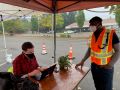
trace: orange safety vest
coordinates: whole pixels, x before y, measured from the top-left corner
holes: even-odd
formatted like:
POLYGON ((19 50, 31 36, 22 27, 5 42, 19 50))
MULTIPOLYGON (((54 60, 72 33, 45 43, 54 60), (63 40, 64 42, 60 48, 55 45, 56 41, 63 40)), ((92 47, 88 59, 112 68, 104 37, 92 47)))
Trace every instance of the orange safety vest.
POLYGON ((106 30, 104 27, 98 38, 96 42, 96 39, 94 35, 93 33, 92 36, 90 45, 91 51, 91 56, 90 54, 91 58, 91 61, 98 65, 105 65, 109 63, 111 59, 111 55, 112 56, 114 52, 112 44, 113 34, 115 31, 116 30, 106 30), (106 40, 106 39, 108 39, 107 43, 106 40), (108 32, 108 37, 107 35, 108 32))

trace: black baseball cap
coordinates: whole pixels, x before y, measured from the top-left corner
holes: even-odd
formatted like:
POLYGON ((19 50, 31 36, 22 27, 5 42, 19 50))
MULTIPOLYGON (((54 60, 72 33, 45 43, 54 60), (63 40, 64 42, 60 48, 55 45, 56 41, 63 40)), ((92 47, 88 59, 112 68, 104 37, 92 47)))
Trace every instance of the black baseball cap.
POLYGON ((95 24, 95 27, 98 23, 102 25, 102 19, 100 17, 96 16, 94 17, 91 19, 90 18, 89 24, 90 22, 90 26, 94 26, 95 24))

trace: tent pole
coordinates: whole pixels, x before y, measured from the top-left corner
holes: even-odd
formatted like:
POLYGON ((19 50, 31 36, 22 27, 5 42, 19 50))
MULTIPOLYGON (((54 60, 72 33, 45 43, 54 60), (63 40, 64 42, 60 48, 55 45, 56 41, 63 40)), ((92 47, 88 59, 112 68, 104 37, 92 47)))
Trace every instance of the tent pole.
POLYGON ((6 43, 5 32, 3 20, 3 16, 1 15, 0 14, 1 20, 1 21, 3 33, 4 44, 5 52, 5 56, 7 56, 7 50, 6 43))
POLYGON ((57 0, 53 0, 53 24, 54 36, 54 63, 56 63, 56 12, 57 0))
POLYGON ((54 36, 54 63, 56 63, 56 13, 54 13, 53 16, 53 24, 54 36))

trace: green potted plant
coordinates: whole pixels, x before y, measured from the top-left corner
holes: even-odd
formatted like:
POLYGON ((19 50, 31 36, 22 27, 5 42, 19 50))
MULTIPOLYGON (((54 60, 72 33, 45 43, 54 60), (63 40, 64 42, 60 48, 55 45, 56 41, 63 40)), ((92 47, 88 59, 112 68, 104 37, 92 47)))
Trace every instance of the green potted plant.
POLYGON ((59 63, 60 70, 65 69, 67 69, 71 67, 71 65, 70 61, 68 57, 68 55, 64 56, 60 56, 58 60, 58 65, 59 63))

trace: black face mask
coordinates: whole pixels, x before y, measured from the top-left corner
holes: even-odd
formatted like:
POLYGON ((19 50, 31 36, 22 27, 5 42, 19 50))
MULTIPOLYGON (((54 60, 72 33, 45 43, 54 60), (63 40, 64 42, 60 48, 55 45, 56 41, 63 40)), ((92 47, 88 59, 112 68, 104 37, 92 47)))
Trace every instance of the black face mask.
POLYGON ((30 54, 26 54, 26 56, 27 56, 31 59, 35 58, 34 57, 34 53, 30 54))

